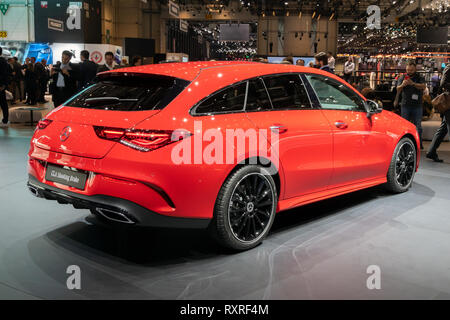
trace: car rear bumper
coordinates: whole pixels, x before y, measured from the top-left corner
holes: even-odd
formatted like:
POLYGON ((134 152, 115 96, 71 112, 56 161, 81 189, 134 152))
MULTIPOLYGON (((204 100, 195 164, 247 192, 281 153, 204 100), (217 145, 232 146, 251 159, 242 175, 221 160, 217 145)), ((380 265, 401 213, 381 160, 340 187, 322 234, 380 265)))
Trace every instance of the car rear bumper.
POLYGON ((28 188, 35 196, 49 200, 55 200, 59 203, 64 204, 71 204, 77 209, 90 209, 92 213, 102 217, 109 222, 116 224, 135 226, 171 228, 205 228, 209 225, 210 219, 172 217, 156 213, 145 208, 131 201, 112 196, 102 195, 85 195, 57 188, 38 181, 39 180, 30 173, 28 183, 28 188))
POLYGON ((116 144, 104 159, 92 159, 40 149, 32 141, 28 163, 28 173, 37 178, 38 181, 52 187, 85 196, 105 195, 110 197, 123 199, 139 205, 152 212, 169 217, 200 219, 209 219, 213 218, 214 205, 221 186, 232 166, 216 165, 206 166, 202 164, 186 164, 174 165, 171 158, 172 154, 171 148, 162 148, 148 153, 135 151, 121 144, 116 144), (47 180, 46 175, 48 165, 69 168, 89 174, 84 190, 47 180))

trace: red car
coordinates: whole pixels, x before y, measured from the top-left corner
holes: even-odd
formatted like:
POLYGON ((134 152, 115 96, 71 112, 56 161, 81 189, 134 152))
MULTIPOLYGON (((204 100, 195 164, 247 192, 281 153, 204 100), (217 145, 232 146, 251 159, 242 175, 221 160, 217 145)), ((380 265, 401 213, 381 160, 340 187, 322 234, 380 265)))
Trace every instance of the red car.
POLYGON ((259 244, 268 233, 277 212, 383 183, 392 192, 404 192, 411 186, 419 161, 419 137, 414 125, 394 114, 383 110, 374 102, 368 101, 351 86, 336 76, 318 69, 296 66, 241 62, 190 62, 142 66, 115 70, 99 74, 96 83, 79 93, 39 122, 31 141, 28 166, 29 178, 28 187, 35 196, 72 204, 75 208, 88 209, 100 218, 113 224, 183 228, 207 228, 222 245, 243 251, 259 244), (253 132, 258 133, 258 144, 250 143, 253 132), (244 134, 246 149, 237 145, 244 134))

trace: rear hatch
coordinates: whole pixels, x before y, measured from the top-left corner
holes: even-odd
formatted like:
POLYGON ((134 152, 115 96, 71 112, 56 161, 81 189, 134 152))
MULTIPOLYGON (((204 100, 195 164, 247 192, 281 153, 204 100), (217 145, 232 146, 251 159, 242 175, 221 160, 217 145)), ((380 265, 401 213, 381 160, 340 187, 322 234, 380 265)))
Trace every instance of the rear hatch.
POLYGON ((188 81, 171 77, 156 75, 132 74, 117 74, 113 75, 103 74, 96 82, 64 104, 66 105, 50 113, 46 118, 53 121, 46 129, 37 131, 33 141, 37 147, 61 153, 91 158, 103 158, 116 142, 99 138, 94 128, 99 127, 128 129, 133 127, 140 122, 157 114, 171 102, 189 83, 188 81))

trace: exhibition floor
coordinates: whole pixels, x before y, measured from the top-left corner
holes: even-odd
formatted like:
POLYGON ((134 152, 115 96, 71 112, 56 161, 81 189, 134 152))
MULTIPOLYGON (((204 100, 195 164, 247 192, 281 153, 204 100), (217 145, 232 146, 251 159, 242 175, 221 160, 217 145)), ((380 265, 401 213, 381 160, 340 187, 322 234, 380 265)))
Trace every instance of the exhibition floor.
POLYGON ((398 195, 390 195, 377 187, 302 207, 279 214, 269 236, 262 245, 250 251, 234 254, 226 253, 211 242, 203 231, 153 230, 126 233, 114 231, 91 223, 86 210, 76 210, 71 206, 35 198, 27 189, 26 154, 33 128, 22 126, 13 126, 7 129, 0 129, 0 299, 304 299, 450 299, 450 158, 450 143, 445 143, 439 153, 446 163, 434 163, 422 157, 421 165, 410 192, 398 195), (67 275, 66 270, 69 265, 78 265, 81 269, 81 290, 68 290, 66 286, 67 275), (371 265, 378 265, 381 271, 381 290, 369 290, 366 285, 367 269, 371 265))

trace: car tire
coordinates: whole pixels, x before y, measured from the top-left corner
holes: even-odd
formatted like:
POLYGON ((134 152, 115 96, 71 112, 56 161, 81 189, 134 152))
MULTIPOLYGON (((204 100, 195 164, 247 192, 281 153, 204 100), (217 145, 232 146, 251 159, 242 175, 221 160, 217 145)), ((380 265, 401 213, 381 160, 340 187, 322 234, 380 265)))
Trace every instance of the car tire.
POLYGON ((213 218, 209 226, 209 233, 220 245, 229 249, 242 251, 250 249, 260 244, 269 232, 274 220, 275 216, 278 199, 276 186, 274 181, 268 170, 263 167, 255 165, 246 165, 233 172, 226 180, 223 184, 219 192, 215 205, 213 218))
POLYGON ((414 177, 416 169, 417 155, 416 147, 411 139, 407 137, 405 137, 400 140, 395 149, 393 154, 387 175, 387 182, 385 186, 387 190, 393 193, 401 193, 407 191, 411 187, 414 177))

